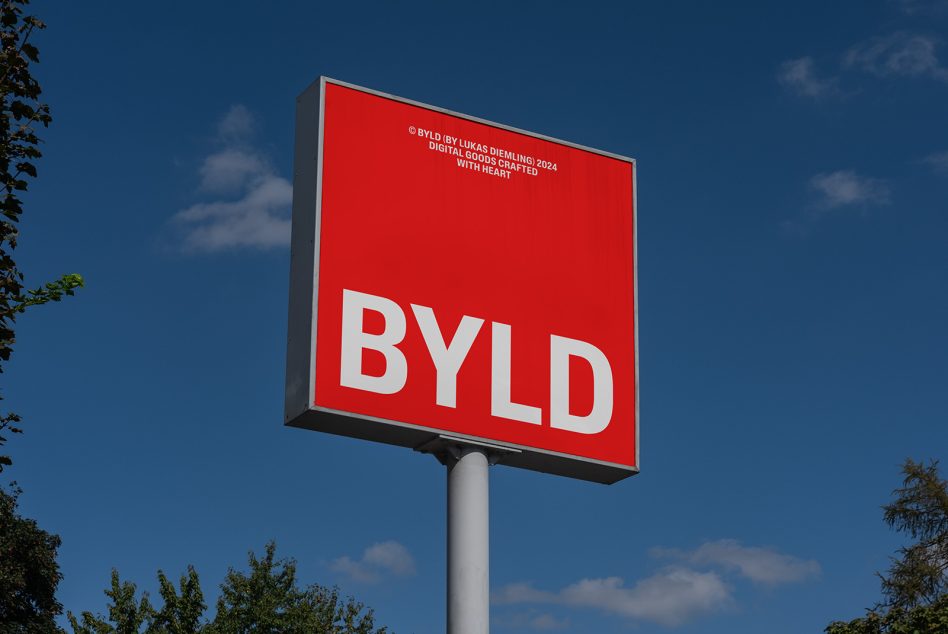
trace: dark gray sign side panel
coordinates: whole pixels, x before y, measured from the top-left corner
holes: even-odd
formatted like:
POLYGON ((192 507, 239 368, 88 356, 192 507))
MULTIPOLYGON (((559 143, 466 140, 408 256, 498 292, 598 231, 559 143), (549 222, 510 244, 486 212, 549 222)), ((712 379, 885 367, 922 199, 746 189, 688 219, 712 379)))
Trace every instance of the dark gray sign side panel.
POLYGON ((321 81, 316 81, 297 98, 296 115, 290 263, 288 333, 284 422, 288 423, 309 410, 313 401, 313 368, 315 337, 313 319, 315 302, 318 249, 319 213, 318 171, 320 167, 321 101, 321 81))

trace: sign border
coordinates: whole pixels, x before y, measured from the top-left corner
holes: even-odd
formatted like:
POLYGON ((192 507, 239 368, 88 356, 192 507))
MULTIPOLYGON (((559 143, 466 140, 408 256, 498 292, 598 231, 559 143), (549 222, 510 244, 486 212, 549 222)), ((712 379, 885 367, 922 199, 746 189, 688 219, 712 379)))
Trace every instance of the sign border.
POLYGON ((640 467, 640 432, 638 302, 638 209, 635 159, 479 118, 326 77, 321 76, 297 97, 295 137, 286 378, 284 420, 285 425, 408 447, 417 448, 444 434, 471 441, 508 447, 520 451, 505 457, 502 464, 591 481, 610 484, 639 473, 640 467), (341 411, 315 405, 315 380, 317 309, 319 272, 325 96, 328 83, 383 98, 626 162, 631 165, 633 194, 633 320, 635 424, 635 467, 481 437, 449 432, 411 423, 341 411))

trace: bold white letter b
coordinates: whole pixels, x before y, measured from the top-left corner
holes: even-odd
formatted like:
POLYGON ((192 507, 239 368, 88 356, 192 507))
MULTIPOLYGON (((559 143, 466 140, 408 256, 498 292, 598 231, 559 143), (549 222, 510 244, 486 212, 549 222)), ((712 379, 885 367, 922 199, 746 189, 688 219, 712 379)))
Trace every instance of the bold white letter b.
POLYGON ((344 289, 343 294, 341 359, 340 382, 342 386, 383 394, 395 394, 403 388, 407 380, 407 362, 403 353, 394 346, 402 341, 406 333, 406 321, 404 313, 396 303, 386 298, 344 289), (386 367, 384 374, 378 377, 364 374, 362 370, 362 352, 366 348, 380 352, 385 357, 386 367), (383 315, 385 323, 383 333, 376 335, 363 332, 363 310, 373 310, 383 315))

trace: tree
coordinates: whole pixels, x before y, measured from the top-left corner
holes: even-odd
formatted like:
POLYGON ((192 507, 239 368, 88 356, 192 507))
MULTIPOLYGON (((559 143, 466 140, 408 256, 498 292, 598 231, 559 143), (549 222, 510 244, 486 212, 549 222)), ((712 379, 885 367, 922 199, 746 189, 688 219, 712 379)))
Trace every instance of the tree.
MULTIPOLYGON (((103 616, 96 616, 88 612, 83 612, 81 622, 70 612, 67 617, 73 629, 76 634, 138 634, 142 625, 154 618, 154 610, 149 601, 146 592, 140 600, 136 599, 136 586, 129 582, 122 582, 117 571, 113 569, 111 576, 111 587, 104 592, 111 601, 108 607, 108 622, 103 616)), ((152 632, 150 627, 145 632, 152 632)))
POLYGON ((938 461, 931 461, 928 465, 908 459, 903 466, 903 486, 893 491, 894 501, 884 507, 884 521, 896 531, 909 535, 914 541, 909 545, 900 548, 887 575, 880 575, 884 599, 863 617, 847 622, 833 622, 826 629, 827 634, 914 634, 948 632, 948 483, 938 476, 938 461))
POLYGON ((904 609, 934 603, 948 591, 948 482, 939 478, 936 460, 927 465, 908 459, 903 467, 904 479, 902 487, 894 491, 895 500, 884 508, 884 518, 887 524, 898 532, 907 533, 916 542, 899 550, 900 557, 895 559, 888 575, 882 578, 882 589, 885 599, 883 606, 904 609))
MULTIPOLYGON (((48 126, 52 119, 48 105, 39 102, 42 89, 30 72, 30 65, 39 61, 38 48, 30 40, 31 34, 46 27, 38 18, 24 15, 23 8, 30 0, 2 0, 0 7, 0 362, 9 361, 15 339, 14 325, 17 317, 29 307, 61 300, 63 296, 73 295, 76 288, 84 285, 81 275, 70 274, 31 290, 26 290, 23 275, 12 256, 18 240, 18 223, 24 209, 19 193, 28 190, 27 177, 36 178, 37 172, 34 161, 41 157, 36 125, 48 126)), ((22 433, 20 416, 12 412, 0 415, 0 432, 22 433)), ((0 454, 0 471, 13 462, 10 456, 0 454)), ((6 438, 0 434, 0 448, 6 444, 6 438)))
POLYGON ((62 607, 55 598, 55 592, 61 577, 56 559, 57 550, 60 544, 59 537, 40 529, 34 520, 23 518, 17 512, 17 500, 20 490, 15 488, 9 493, 0 489, 0 631, 4 634, 41 634, 60 631, 55 623, 55 616, 61 613, 62 607))
MULTIPOLYGON (((210 630, 215 634, 233 634, 250 631, 269 632, 311 632, 323 634, 371 634, 374 630, 374 618, 371 610, 363 614, 363 605, 351 599, 340 600, 337 588, 329 589, 314 584, 301 590, 296 585, 296 563, 290 559, 275 561, 275 544, 271 542, 266 545, 264 557, 260 559, 249 553, 249 575, 231 569, 221 587, 222 593, 217 603, 217 613, 210 630)), ((378 633, 383 634, 386 630, 382 628, 378 633)))
POLYGON ((301 589, 297 585, 295 560, 275 558, 275 543, 269 542, 261 559, 251 552, 248 557, 249 571, 245 572, 230 569, 222 585, 214 620, 204 620, 205 605, 198 575, 192 567, 179 579, 178 590, 160 570, 158 575, 162 605, 160 609, 153 607, 146 593, 138 599, 135 584, 120 581, 118 571, 113 571, 110 589, 104 593, 109 597, 108 618, 83 611, 80 619, 69 613, 68 618, 74 634, 244 634, 251 632, 282 634, 386 634, 386 628, 375 629, 373 612, 350 597, 342 598, 336 588, 327 588, 314 584, 301 589))
MULTIPOLYGON (((3 0, 0 4, 0 373, 13 352, 15 319, 29 307, 59 300, 84 284, 82 277, 73 273, 29 291, 25 289, 23 275, 12 256, 18 240, 18 224, 24 208, 19 194, 27 190, 28 178, 36 178, 37 172, 34 162, 41 157, 36 126, 48 127, 51 120, 49 106, 39 102, 41 87, 31 74, 30 65, 39 62, 38 48, 30 41, 31 34, 45 27, 36 17, 24 15, 23 9, 29 0, 3 0)), ((21 517, 17 511, 17 503, 21 490, 13 485, 10 492, 0 489, 0 630, 5 633, 41 633, 58 631, 54 619, 63 609, 55 599, 55 591, 61 578, 56 559, 60 539, 38 527, 35 521, 21 517)), ((0 413, 0 450, 6 445, 6 433, 22 433, 20 416, 12 412, 0 413)), ((10 455, 0 454, 0 472, 13 463, 10 455)))
POLYGON ((865 617, 846 622, 833 622, 825 630, 826 634, 943 634, 948 632, 948 595, 943 595, 929 605, 920 605, 910 609, 893 608, 885 612, 870 610, 865 617))
POLYGON ((180 594, 176 591, 174 586, 160 570, 158 574, 161 595, 163 602, 161 609, 155 612, 152 626, 155 632, 163 634, 190 634, 201 631, 203 614, 206 607, 198 576, 193 567, 189 566, 187 574, 180 577, 179 584, 180 594))

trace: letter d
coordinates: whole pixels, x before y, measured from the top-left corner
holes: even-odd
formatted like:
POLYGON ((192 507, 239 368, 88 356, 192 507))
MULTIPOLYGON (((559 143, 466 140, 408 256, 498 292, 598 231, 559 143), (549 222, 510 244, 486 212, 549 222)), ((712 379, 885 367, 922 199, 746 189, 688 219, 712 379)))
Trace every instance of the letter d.
POLYGON ((596 434, 602 432, 611 422, 613 410, 613 378, 610 365, 604 354, 596 347, 583 341, 551 335, 551 427, 583 434, 596 434), (591 412, 585 416, 577 416, 569 413, 570 384, 569 373, 569 356, 575 356, 587 359, 593 371, 593 404, 591 412))
POLYGON ((407 362, 403 353, 394 346, 402 341, 406 333, 406 321, 404 313, 396 303, 386 298, 344 289, 343 294, 340 384, 343 386, 381 394, 395 394, 403 388, 407 379, 407 362), (378 377, 364 374, 362 370, 362 349, 371 349, 379 352, 385 357, 386 367, 384 374, 378 377), (365 310, 372 310, 383 315, 385 324, 383 333, 376 335, 363 332, 363 316, 365 310))

